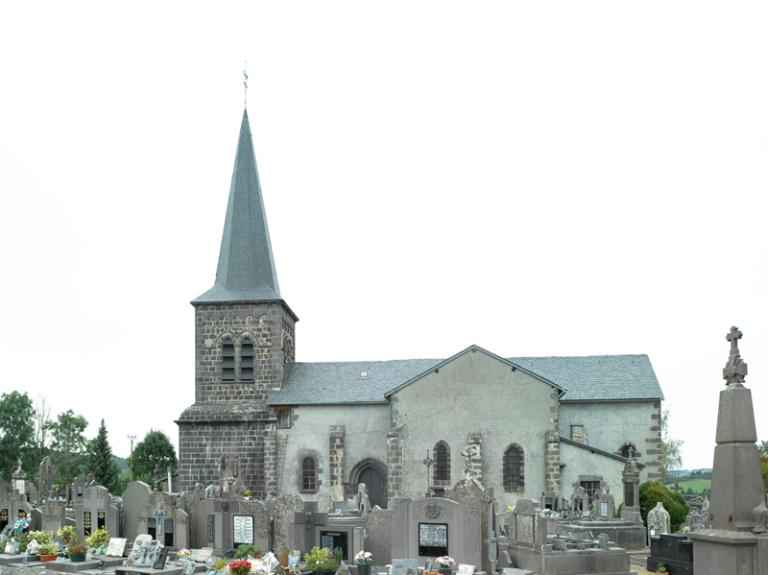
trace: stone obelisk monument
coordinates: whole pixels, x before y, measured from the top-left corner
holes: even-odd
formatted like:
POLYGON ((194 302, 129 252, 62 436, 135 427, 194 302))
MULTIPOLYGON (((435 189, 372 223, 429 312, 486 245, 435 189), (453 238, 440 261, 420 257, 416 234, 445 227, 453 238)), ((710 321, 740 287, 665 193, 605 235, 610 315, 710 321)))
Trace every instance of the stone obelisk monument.
POLYGON ((711 490, 710 520, 712 528, 691 533, 694 546, 694 564, 697 575, 733 574, 738 575, 768 574, 768 537, 761 526, 765 519, 765 491, 760 472, 759 455, 751 391, 743 385, 747 372, 747 364, 741 359, 738 343, 743 333, 733 326, 726 337, 730 344, 730 356, 723 371, 726 387, 720 394, 711 490))

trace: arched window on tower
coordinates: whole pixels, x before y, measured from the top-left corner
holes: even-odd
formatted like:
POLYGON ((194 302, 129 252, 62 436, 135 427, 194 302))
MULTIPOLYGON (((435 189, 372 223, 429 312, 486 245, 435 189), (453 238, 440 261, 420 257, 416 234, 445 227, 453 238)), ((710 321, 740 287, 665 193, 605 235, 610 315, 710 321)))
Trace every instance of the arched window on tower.
POLYGON ((221 342, 221 359, 222 381, 235 381, 235 350, 234 341, 229 337, 224 337, 221 342))
POLYGON ((511 444, 504 453, 503 460, 503 482, 504 490, 508 492, 519 491, 524 491, 524 451, 518 444, 511 444))
POLYGON ((246 336, 241 339, 240 368, 240 379, 246 381, 254 381, 254 346, 253 341, 250 337, 246 336))
POLYGON ((302 492, 312 493, 317 491, 317 486, 316 463, 314 457, 305 457, 302 462, 302 492))
POLYGON ((433 447, 433 459, 434 463, 433 472, 433 483, 436 485, 448 485, 450 482, 450 451, 449 447, 445 441, 440 441, 433 447))

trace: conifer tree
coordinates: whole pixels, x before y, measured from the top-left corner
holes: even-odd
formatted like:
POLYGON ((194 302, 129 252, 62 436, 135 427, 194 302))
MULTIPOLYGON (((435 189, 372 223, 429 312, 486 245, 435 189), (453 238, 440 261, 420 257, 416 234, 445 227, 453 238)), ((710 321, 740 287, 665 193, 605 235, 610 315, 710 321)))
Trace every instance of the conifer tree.
POLYGON ((97 435, 89 444, 88 451, 88 470, 94 477, 96 481, 105 487, 113 494, 118 495, 115 491, 117 487, 120 472, 118 466, 113 457, 111 448, 108 441, 104 419, 102 419, 97 435))

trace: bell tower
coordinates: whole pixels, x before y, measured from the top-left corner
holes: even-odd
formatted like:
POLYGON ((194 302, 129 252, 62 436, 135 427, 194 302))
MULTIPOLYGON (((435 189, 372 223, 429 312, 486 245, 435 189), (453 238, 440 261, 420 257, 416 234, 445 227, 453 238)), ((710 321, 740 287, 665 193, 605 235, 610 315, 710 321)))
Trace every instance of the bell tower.
POLYGON ((184 411, 177 422, 179 426, 180 489, 190 489, 199 482, 206 486, 220 479, 217 463, 223 455, 238 461, 238 480, 258 498, 277 493, 276 451, 276 420, 265 403, 269 391, 281 388, 286 364, 294 361, 294 329, 297 318, 280 294, 256 163, 247 111, 244 111, 233 171, 215 282, 213 287, 191 302, 195 309, 195 403, 184 411))

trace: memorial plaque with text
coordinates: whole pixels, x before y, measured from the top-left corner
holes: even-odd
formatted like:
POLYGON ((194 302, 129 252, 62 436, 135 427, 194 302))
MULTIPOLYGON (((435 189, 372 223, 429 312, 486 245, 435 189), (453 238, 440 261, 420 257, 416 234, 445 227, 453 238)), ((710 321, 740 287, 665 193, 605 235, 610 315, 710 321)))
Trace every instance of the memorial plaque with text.
POLYGON ((235 545, 244 544, 254 544, 254 538, 253 517, 248 515, 233 515, 233 541, 235 545))
POLYGON ((418 547, 420 556, 437 556, 448 555, 448 524, 444 523, 418 523, 418 547))

